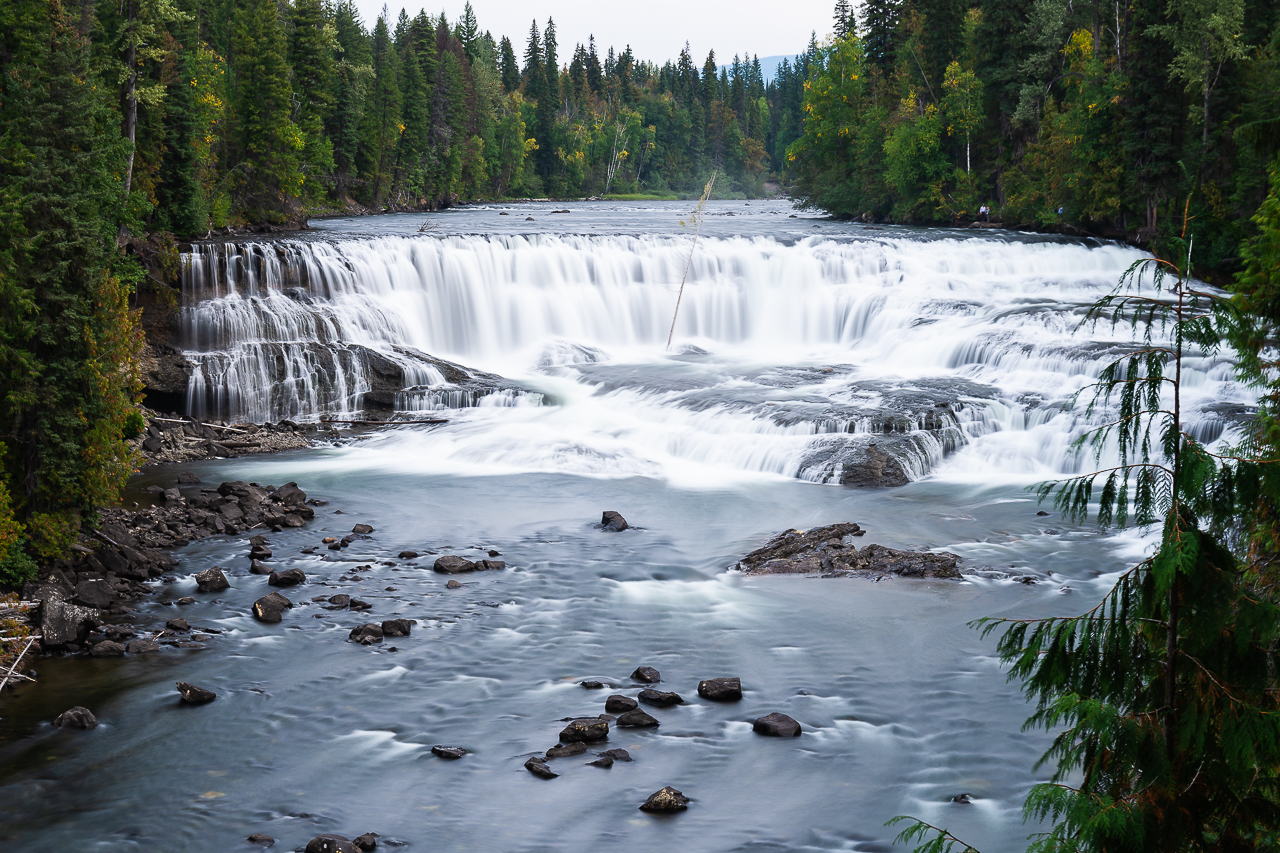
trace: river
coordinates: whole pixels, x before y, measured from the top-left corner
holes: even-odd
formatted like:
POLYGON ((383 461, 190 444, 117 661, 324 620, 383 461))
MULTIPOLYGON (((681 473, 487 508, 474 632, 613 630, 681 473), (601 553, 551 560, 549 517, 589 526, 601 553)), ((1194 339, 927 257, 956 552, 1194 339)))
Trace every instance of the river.
MULTIPOLYGON (((354 413, 375 380, 364 351, 392 360, 415 387, 394 400, 401 417, 443 412, 450 423, 365 434, 302 452, 183 465, 205 481, 295 482, 327 502, 309 527, 270 535, 276 562, 308 573, 282 625, 260 625, 248 613, 267 581, 248 572, 246 537, 207 539, 178 550, 179 567, 139 609, 139 624, 158 627, 174 615, 220 631, 205 647, 115 660, 41 659, 41 685, 7 702, 0 725, 0 837, 31 851, 234 851, 258 831, 295 850, 319 832, 375 833, 419 851, 592 851, 616 847, 697 851, 890 850, 888 818, 907 813, 946 827, 987 853, 1023 850, 1022 798, 1049 770, 1034 768, 1048 735, 1019 730, 1030 710, 968 621, 984 616, 1030 617, 1081 612, 1150 544, 1140 532, 1107 533, 1042 514, 1026 486, 1092 465, 1069 445, 1091 423, 1069 399, 1135 339, 1128 325, 1076 328, 1085 310, 1141 253, 1121 246, 1021 235, 839 224, 774 202, 711 202, 695 249, 689 203, 531 204, 317 222, 305 238, 197 246, 186 280, 185 344, 200 367, 185 405, 197 415, 278 420, 354 413), (954 551, 968 567, 1032 571, 1038 584, 972 576, 962 582, 747 577, 726 568, 777 532, 842 521, 861 523, 869 544, 954 551), (628 676, 639 665, 654 666, 687 703, 658 711, 659 729, 612 731, 607 746, 628 748, 635 760, 606 769, 584 766, 590 755, 552 760, 559 779, 535 779, 522 762, 554 745, 564 717, 601 714, 608 693, 636 694, 628 676), (498 550, 509 568, 466 577, 460 590, 429 569, 435 552, 475 556, 498 550), (422 352, 507 379, 493 393, 452 392, 422 352), (368 648, 345 641, 355 624, 399 617, 418 619, 411 635, 368 648), (891 488, 848 488, 874 449, 909 483, 891 488), (192 574, 214 564, 226 567, 233 588, 179 609, 175 599, 196 593, 192 574), (773 710, 794 716, 805 733, 787 740, 755 736, 749 721, 773 710), (692 798, 688 811, 664 819, 636 808, 665 784, 692 798), (698 680, 739 675, 745 699, 720 705, 697 698, 698 680), (55 731, 48 721, 71 705, 88 705, 103 723, 91 732, 55 731), (344 552, 300 552, 360 521, 376 530, 344 552), (310 598, 343 592, 373 603, 369 614, 323 610, 310 598), (211 705, 178 707, 175 680, 218 691, 211 705), (634 529, 610 534, 596 528, 602 510, 621 511, 634 529), (693 252, 672 350, 665 343, 689 251, 693 252), (431 755, 432 744, 464 746, 470 753, 454 763, 431 755), (578 686, 586 678, 618 685, 599 692, 578 686)), ((1194 360, 1184 401, 1197 435, 1220 440, 1251 401, 1223 362, 1194 360)), ((136 477, 129 500, 149 484, 174 485, 174 468, 136 477)))

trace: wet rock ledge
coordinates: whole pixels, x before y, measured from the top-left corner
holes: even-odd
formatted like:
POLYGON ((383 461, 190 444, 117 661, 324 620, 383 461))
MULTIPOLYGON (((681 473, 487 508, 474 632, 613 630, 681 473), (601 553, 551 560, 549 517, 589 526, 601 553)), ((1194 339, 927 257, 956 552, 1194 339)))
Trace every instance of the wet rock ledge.
POLYGON ((143 433, 128 443, 141 456, 145 466, 293 450, 311 446, 313 440, 306 434, 320 429, 317 425, 303 425, 287 420, 276 423, 254 424, 248 423, 226 424, 219 421, 204 421, 176 416, 166 416, 144 411, 147 426, 143 433))
POLYGON ((794 574, 818 574, 824 577, 857 577, 875 579, 890 577, 945 579, 960 579, 959 556, 948 552, 918 552, 897 550, 874 544, 868 545, 859 550, 853 543, 866 532, 856 523, 841 523, 803 531, 792 529, 777 535, 764 546, 745 556, 733 567, 749 575, 794 574))

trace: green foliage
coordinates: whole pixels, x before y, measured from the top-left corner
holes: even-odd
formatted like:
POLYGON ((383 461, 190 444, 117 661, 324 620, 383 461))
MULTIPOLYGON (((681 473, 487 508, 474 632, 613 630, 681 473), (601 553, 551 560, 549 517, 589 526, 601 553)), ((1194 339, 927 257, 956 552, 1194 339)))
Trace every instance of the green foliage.
POLYGON ((138 437, 145 431, 146 425, 145 419, 139 411, 135 410, 129 413, 125 418, 122 425, 122 435, 124 439, 131 440, 138 437))

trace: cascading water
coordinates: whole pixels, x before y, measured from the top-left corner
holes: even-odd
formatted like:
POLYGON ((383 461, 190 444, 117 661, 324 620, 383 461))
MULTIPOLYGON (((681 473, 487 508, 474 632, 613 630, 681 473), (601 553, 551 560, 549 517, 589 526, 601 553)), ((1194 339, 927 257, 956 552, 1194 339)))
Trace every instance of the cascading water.
MULTIPOLYGON (((690 241, 664 236, 457 236, 207 245, 194 248, 185 278, 184 345, 197 367, 188 391, 191 412, 257 419, 307 418, 379 405, 401 411, 537 406, 548 395, 558 406, 494 417, 472 412, 440 439, 440 451, 453 462, 483 469, 573 471, 608 476, 667 472, 686 463, 850 484, 892 484, 920 478, 962 447, 948 471, 955 476, 1043 476, 1076 471, 1081 463, 1069 444, 1085 425, 1065 402, 1134 342, 1129 326, 1077 329, 1086 308, 1108 291, 1141 253, 1121 247, 963 239, 709 238, 693 254, 673 354, 663 350, 690 241), (512 382, 458 367, 453 361, 502 374, 512 382)), ((1203 360, 1190 371, 1191 429, 1214 436, 1223 432, 1222 403, 1244 402, 1226 364, 1203 360)))

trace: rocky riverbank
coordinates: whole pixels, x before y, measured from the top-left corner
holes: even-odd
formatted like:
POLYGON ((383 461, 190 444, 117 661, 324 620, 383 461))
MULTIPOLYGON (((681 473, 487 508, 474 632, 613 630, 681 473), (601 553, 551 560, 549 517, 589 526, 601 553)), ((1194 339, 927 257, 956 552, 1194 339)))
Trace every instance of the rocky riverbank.
POLYGON ((130 441, 130 446, 148 466, 294 450, 311 446, 320 435, 320 430, 331 428, 313 424, 304 425, 286 420, 273 424, 227 423, 175 416, 164 416, 144 410, 147 425, 144 432, 130 441))

